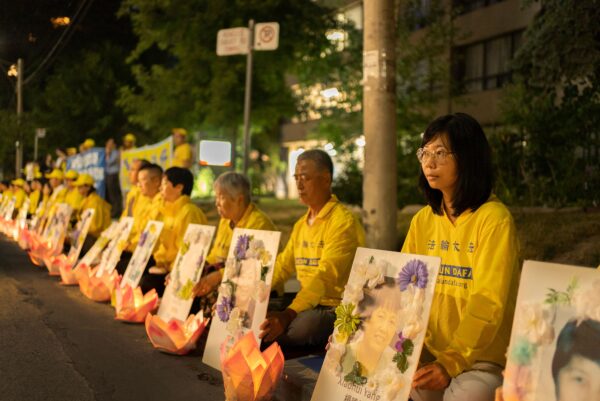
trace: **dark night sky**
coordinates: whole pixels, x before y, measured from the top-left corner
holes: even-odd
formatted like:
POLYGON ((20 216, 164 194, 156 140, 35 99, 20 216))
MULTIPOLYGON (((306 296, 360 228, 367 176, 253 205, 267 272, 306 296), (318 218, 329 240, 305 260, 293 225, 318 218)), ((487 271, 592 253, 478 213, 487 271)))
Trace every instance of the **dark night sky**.
POLYGON ((134 42, 127 19, 117 19, 115 14, 119 7, 120 0, 1 0, 0 5, 0 64, 4 70, 20 56, 25 60, 25 78, 35 70, 58 42, 57 52, 52 56, 39 73, 40 76, 51 70, 54 61, 59 57, 71 54, 105 40, 115 41, 126 46, 132 46, 134 42), (66 27, 53 27, 50 18, 60 16, 70 16, 72 25, 65 34, 66 27), (62 39, 59 38, 65 33, 62 39))

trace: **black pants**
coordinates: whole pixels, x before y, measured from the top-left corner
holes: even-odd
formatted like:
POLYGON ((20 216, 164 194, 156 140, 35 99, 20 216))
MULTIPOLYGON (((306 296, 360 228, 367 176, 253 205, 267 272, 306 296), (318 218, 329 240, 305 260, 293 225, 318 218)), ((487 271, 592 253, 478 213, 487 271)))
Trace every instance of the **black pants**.
POLYGON ((123 206, 122 195, 120 187, 119 178, 119 174, 108 174, 105 176, 106 190, 106 198, 107 202, 111 204, 111 219, 119 218, 122 212, 123 206))
MULTIPOLYGON (((148 269, 156 264, 153 256, 151 256, 142 274, 139 285, 139 286, 144 294, 154 287, 160 297, 163 294, 165 287, 164 283, 166 274, 149 274, 148 269)), ((125 251, 121 253, 121 257, 116 267, 117 272, 123 276, 132 257, 132 252, 125 251)))

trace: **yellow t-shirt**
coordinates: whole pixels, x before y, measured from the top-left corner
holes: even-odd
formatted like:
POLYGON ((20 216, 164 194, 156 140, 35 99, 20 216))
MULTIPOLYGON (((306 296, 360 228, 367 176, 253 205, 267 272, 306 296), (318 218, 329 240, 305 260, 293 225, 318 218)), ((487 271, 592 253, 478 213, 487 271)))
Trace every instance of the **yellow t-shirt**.
POLYGON ((16 199, 15 206, 15 210, 16 210, 20 209, 24 202, 27 195, 25 192, 22 188, 18 188, 14 191, 13 195, 16 199))
POLYGON ((268 216, 251 202, 246 209, 240 221, 234 226, 232 220, 221 218, 218 226, 215 240, 206 260, 208 265, 212 265, 225 262, 227 258, 234 228, 243 228, 259 230, 275 231, 276 227, 268 216))
POLYGON ((189 143, 184 143, 179 145, 174 149, 173 156, 173 161, 172 166, 175 167, 189 168, 192 158, 192 149, 189 143))
POLYGON ((121 217, 132 217, 138 200, 141 196, 140 190, 138 186, 133 186, 127 194, 123 211, 121 217))
POLYGON ((86 197, 84 197, 80 205, 82 211, 78 213, 78 220, 81 220, 81 213, 87 209, 94 209, 95 212, 89 227, 88 235, 98 238, 103 231, 110 225, 111 221, 110 212, 112 206, 99 196, 96 192, 92 192, 86 197))
POLYGON ((59 186, 53 189, 49 202, 52 204, 64 203, 67 192, 67 188, 63 185, 59 185, 59 186))
POLYGON ((129 237, 129 242, 126 250, 129 252, 133 252, 137 245, 141 234, 150 220, 160 220, 160 212, 162 208, 163 202, 162 196, 158 193, 152 198, 141 195, 139 197, 133 213, 134 222, 129 237))
POLYGON ((161 220, 164 224, 158 242, 156 250, 153 255, 157 265, 167 268, 170 271, 179 249, 183 243, 184 236, 189 224, 206 224, 207 220, 202 210, 192 203, 189 196, 182 196, 174 202, 165 202, 161 210, 161 220))
POLYGON ((333 195, 328 202, 317 215, 312 224, 308 225, 308 212, 296 222, 288 242, 283 252, 278 255, 275 266, 272 288, 279 288, 295 272, 302 287, 289 307, 298 313, 313 308, 318 305, 335 306, 340 303, 343 291, 349 275, 356 248, 364 245, 364 230, 356 217, 333 195))
POLYGON ((67 189, 67 191, 65 197, 65 202, 70 205, 73 210, 73 215, 77 215, 81 207, 82 202, 84 198, 83 197, 79 192, 78 187, 73 187, 75 188, 67 189))
POLYGON ((468 369, 477 361, 493 362, 503 366, 510 336, 520 272, 518 264, 519 245, 513 219, 509 211, 494 195, 489 200, 474 212, 467 211, 460 215, 453 225, 447 217, 434 214, 430 206, 425 207, 413 217, 402 252, 441 257, 441 265, 436 285, 425 341, 425 345, 453 378, 468 369))
POLYGON ((31 215, 35 214, 39 204, 41 196, 41 191, 39 190, 34 190, 29 194, 29 198, 30 202, 28 213, 31 215))

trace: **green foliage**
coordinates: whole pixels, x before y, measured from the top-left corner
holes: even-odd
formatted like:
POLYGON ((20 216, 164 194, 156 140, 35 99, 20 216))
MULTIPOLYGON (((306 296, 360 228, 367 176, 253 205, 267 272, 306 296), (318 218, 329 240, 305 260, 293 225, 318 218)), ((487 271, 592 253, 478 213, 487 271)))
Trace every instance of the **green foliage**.
POLYGON ((499 193, 508 201, 531 204, 562 206, 570 204, 597 205, 600 200, 599 152, 600 148, 600 47, 597 42, 600 35, 600 4, 598 0, 579 2, 565 2, 558 0, 545 0, 540 2, 542 9, 525 33, 525 42, 518 52, 514 63, 517 73, 516 83, 506 90, 502 104, 504 127, 492 141, 496 148, 499 167, 497 172, 499 193))

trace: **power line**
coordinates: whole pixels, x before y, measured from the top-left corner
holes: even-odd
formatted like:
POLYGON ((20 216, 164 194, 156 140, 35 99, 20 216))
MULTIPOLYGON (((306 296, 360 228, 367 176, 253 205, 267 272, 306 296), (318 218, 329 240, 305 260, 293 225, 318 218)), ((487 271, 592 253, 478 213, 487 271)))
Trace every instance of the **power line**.
POLYGON ((34 72, 29 75, 23 82, 24 85, 32 81, 35 76, 41 71, 49 66, 51 58, 59 53, 64 47, 57 51, 58 47, 62 43, 66 44, 70 39, 75 31, 75 29, 85 17, 94 0, 82 0, 72 19, 73 22, 64 30, 55 44, 50 51, 37 67, 34 72), (80 16, 81 14, 81 18, 77 18, 80 16))

